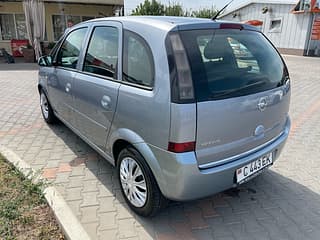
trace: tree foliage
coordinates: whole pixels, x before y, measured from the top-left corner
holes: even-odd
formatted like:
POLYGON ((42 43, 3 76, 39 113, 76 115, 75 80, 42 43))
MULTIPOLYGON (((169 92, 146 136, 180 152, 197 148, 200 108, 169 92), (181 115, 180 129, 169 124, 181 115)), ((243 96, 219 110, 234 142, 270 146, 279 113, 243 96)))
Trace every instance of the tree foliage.
POLYGON ((155 15, 162 16, 160 15, 173 16, 187 16, 203 18, 211 18, 216 14, 217 10, 217 9, 213 7, 209 8, 204 8, 197 10, 192 11, 184 10, 182 5, 176 2, 170 2, 169 5, 165 5, 161 3, 156 0, 145 0, 144 2, 139 4, 132 12, 131 15, 155 15))
POLYGON ((216 15, 217 11, 217 9, 213 7, 209 8, 203 8, 198 10, 192 11, 191 15, 192 17, 205 18, 211 18, 216 15))
POLYGON ((164 15, 165 13, 165 6, 159 2, 158 2, 155 0, 150 0, 152 1, 146 0, 143 2, 145 3, 141 3, 132 11, 132 15, 164 15))
POLYGON ((165 6, 165 15, 168 16, 186 16, 186 10, 185 12, 181 4, 175 3, 169 3, 169 5, 167 6, 165 6))

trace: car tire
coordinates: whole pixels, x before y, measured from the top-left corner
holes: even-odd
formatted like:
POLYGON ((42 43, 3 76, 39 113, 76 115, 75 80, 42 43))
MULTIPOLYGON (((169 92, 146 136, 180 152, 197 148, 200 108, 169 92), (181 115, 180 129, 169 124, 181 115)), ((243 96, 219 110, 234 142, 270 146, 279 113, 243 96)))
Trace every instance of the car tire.
POLYGON ((41 90, 40 95, 40 106, 42 115, 44 119, 48 124, 52 124, 56 122, 56 117, 46 95, 43 90, 41 90))
POLYGON ((127 147, 120 152, 117 163, 117 172, 121 190, 123 195, 126 202, 133 211, 139 215, 146 217, 154 216, 161 209, 165 207, 167 203, 167 199, 163 196, 153 175, 151 170, 142 156, 137 150, 132 147, 127 147))

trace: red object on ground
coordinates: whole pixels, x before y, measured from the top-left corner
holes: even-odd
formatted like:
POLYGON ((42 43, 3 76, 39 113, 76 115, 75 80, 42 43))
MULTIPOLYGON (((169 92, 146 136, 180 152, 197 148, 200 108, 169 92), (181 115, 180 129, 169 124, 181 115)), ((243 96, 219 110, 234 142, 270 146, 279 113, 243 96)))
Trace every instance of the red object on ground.
POLYGON ((243 23, 255 26, 262 26, 263 25, 263 21, 257 20, 249 20, 243 23))
POLYGON ((23 57, 22 48, 27 48, 28 42, 28 40, 22 40, 12 39, 11 42, 12 55, 15 57, 23 57))

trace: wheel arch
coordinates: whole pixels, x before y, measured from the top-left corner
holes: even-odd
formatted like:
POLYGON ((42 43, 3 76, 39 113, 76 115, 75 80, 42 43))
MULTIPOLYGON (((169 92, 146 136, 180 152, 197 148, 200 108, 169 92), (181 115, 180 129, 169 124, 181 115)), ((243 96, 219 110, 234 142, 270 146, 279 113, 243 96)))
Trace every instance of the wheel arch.
POLYGON ((114 161, 114 165, 117 166, 118 157, 121 151, 122 150, 127 147, 130 146, 136 149, 140 153, 153 174, 160 189, 163 194, 166 195, 166 181, 164 178, 161 167, 160 167, 159 163, 148 144, 136 133, 128 129, 122 128, 112 133, 109 139, 109 146, 107 146, 111 151, 114 161))
POLYGON ((44 92, 48 99, 48 93, 46 88, 43 84, 39 83, 38 83, 37 87, 39 95, 40 93, 41 95, 41 91, 45 91, 44 92))

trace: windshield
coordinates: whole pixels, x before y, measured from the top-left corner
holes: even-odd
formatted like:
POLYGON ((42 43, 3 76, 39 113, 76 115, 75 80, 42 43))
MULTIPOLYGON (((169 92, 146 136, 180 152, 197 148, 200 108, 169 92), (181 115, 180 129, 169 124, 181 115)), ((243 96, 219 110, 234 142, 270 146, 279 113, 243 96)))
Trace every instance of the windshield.
POLYGON ((187 53, 194 83, 197 101, 219 100, 222 99, 242 96, 272 89, 281 86, 284 82, 287 76, 287 71, 281 58, 278 53, 263 35, 259 32, 234 29, 212 29, 208 30, 195 30, 181 31, 180 35, 187 53))

